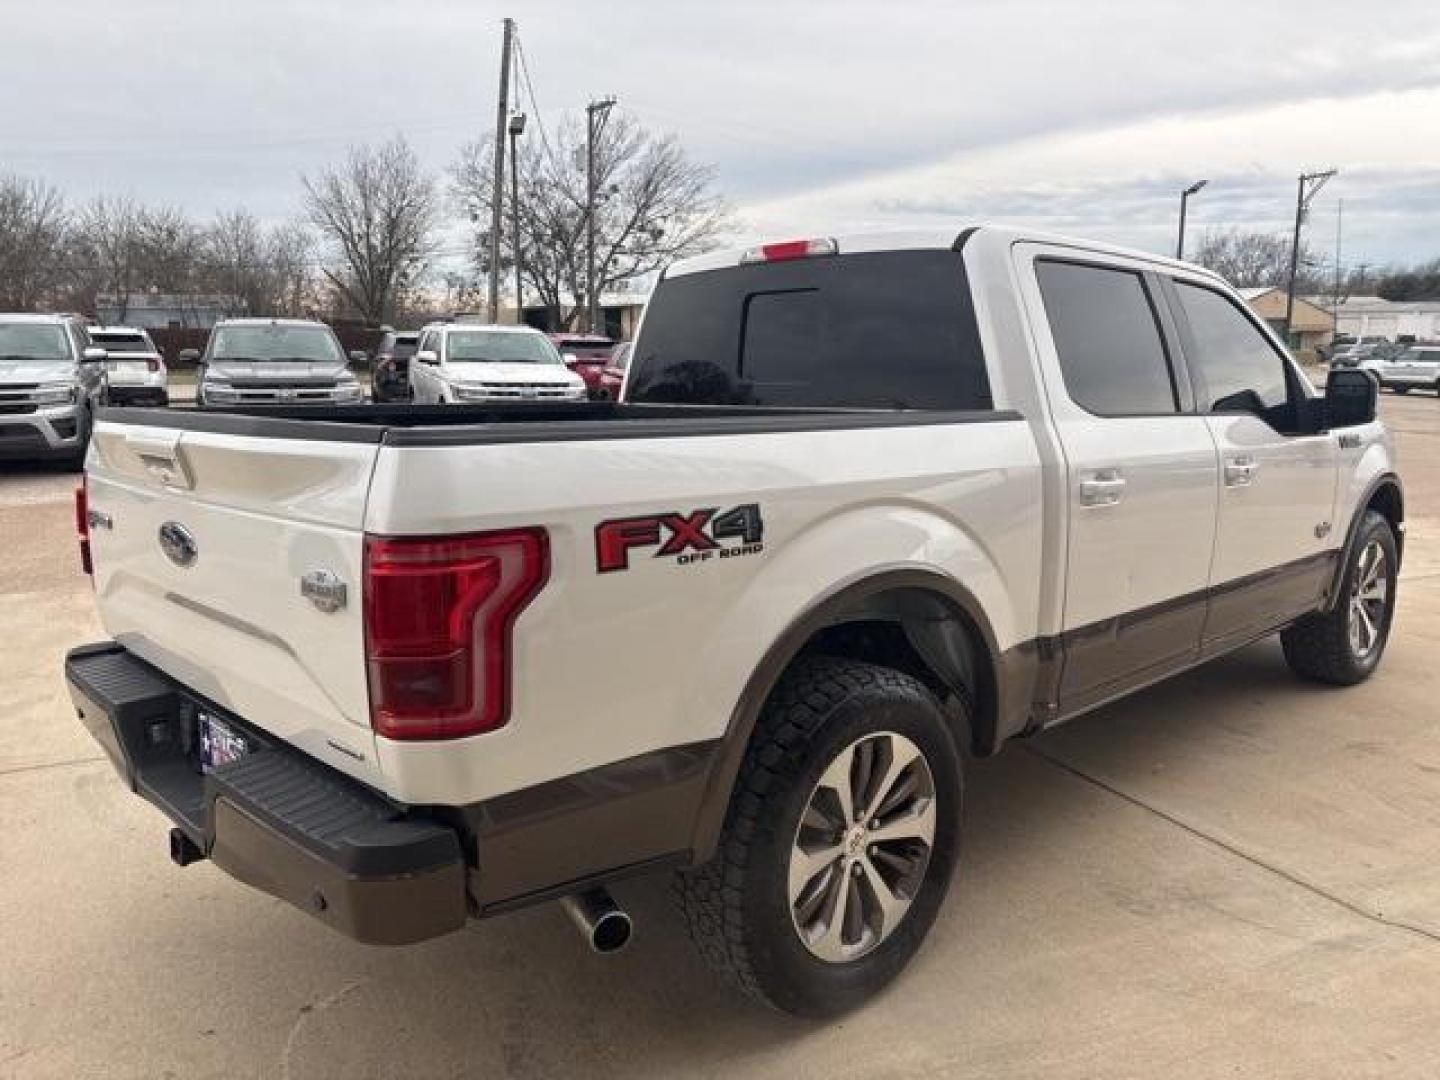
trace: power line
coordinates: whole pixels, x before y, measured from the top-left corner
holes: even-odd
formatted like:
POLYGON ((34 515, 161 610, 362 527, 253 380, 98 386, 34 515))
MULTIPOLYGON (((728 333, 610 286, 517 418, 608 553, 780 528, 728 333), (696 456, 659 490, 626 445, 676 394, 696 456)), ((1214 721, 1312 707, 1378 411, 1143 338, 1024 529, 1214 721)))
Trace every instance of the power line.
POLYGON ((536 122, 545 159, 550 169, 552 178, 559 182, 563 174, 548 136, 540 105, 534 91, 528 58, 523 42, 517 34, 516 43, 516 50, 519 61, 518 66, 519 73, 536 122))

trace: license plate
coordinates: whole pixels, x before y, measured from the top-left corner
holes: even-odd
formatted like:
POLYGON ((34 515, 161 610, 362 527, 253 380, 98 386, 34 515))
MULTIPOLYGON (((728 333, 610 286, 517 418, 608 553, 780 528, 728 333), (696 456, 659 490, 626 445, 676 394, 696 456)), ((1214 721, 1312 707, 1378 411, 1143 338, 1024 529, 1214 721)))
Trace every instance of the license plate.
POLYGON ((197 714, 199 755, 202 772, 209 773, 222 766, 238 760, 250 753, 251 747, 247 739, 226 722, 205 712, 201 712, 197 714))

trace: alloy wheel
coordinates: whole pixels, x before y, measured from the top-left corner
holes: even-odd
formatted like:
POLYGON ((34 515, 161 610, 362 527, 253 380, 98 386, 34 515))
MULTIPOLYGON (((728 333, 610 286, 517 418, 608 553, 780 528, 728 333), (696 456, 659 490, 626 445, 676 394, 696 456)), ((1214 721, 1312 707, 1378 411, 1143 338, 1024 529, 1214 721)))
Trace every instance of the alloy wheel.
POLYGON ((1385 550, 1378 539, 1371 539, 1362 551, 1353 576, 1349 601, 1348 633, 1350 648, 1357 659, 1366 659, 1377 649, 1383 635, 1384 621, 1389 599, 1389 583, 1385 550))
POLYGON ((788 880, 788 895, 794 927, 810 953, 831 964, 854 960, 870 952, 893 933, 903 921, 925 876, 934 842, 937 809, 934 778, 922 751, 907 737, 890 731, 866 735, 848 746, 830 762, 812 790, 792 844, 788 880))

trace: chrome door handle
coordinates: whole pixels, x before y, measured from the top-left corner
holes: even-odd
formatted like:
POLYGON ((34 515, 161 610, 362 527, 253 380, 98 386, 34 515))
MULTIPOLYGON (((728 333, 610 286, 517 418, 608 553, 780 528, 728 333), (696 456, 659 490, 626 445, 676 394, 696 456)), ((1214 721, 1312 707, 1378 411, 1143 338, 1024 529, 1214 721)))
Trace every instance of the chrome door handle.
POLYGON ((1079 487, 1079 501, 1082 506, 1098 507, 1115 505, 1120 502, 1127 482, 1116 469, 1098 470, 1090 476, 1082 478, 1079 487))
POLYGON ((1254 475, 1258 467, 1253 457, 1245 455, 1226 460, 1224 468, 1224 480, 1227 487, 1249 486, 1253 481, 1254 475))

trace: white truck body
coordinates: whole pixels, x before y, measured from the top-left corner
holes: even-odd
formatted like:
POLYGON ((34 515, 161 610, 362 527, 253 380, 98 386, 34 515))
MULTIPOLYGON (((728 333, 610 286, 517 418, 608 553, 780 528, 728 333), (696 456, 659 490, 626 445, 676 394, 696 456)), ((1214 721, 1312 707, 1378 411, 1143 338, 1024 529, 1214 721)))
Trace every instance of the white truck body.
MULTIPOLYGON (((816 640, 865 659, 845 628, 899 627, 980 754, 1337 605, 1367 511, 1385 516, 1399 542, 1404 511, 1389 436, 1372 414, 1341 428, 1313 419, 1325 404, 1271 333, 1220 280, 1188 264, 1093 244, 984 227, 943 235, 840 239, 761 254, 793 268, 760 268, 782 285, 826 259, 822 284, 871 259, 923 256, 926 272, 953 277, 985 386, 973 408, 815 409, 662 404, 655 357, 710 282, 744 282, 755 252, 710 254, 669 269, 636 339, 623 404, 557 406, 533 415, 419 407, 297 415, 111 412, 97 425, 86 479, 97 605, 114 647, 93 664, 137 657, 160 682, 372 792, 405 820, 440 820, 460 832, 468 911, 495 911, 656 865, 701 865, 713 854, 756 714, 784 668, 816 640), (391 737, 377 730, 374 662, 366 657, 376 543, 527 531, 544 532, 549 564, 508 630, 508 708, 500 725, 459 738, 391 737), (1092 375, 1074 329, 1096 310, 1087 289, 1118 298, 1110 322, 1130 318, 1163 363, 1164 412, 1097 411, 1093 392, 1131 399, 1139 383, 1092 375), (1271 356, 1268 378, 1214 408, 1205 391, 1244 367, 1223 357, 1212 373, 1197 362, 1227 341, 1235 356, 1271 356), (1138 289, 1147 304, 1132 311, 1118 303, 1138 289)), ((143 792, 146 782, 122 731, 118 751, 94 713, 118 714, 81 669, 70 678, 80 712, 143 792)), ((213 824, 177 817, 197 845, 243 878, 293 900, 293 889, 220 849, 213 824)), ((745 293, 751 308, 795 289, 745 293)), ((424 934, 370 929, 369 939, 403 940, 424 934)))

